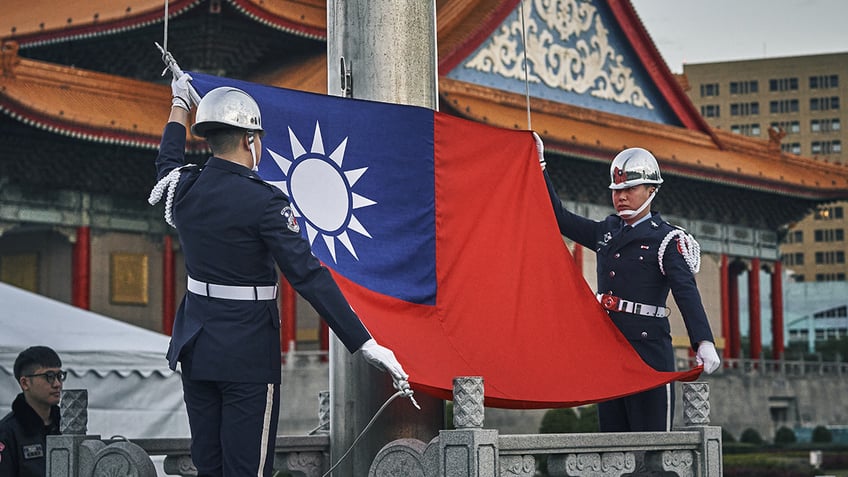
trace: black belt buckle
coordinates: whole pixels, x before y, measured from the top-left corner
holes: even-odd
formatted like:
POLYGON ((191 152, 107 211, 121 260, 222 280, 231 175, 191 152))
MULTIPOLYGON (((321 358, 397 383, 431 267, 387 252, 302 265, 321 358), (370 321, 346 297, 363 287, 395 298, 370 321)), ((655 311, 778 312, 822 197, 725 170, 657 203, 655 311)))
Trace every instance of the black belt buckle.
POLYGON ((619 311, 619 297, 615 296, 609 293, 602 296, 600 302, 603 307, 604 308, 611 311, 619 311))

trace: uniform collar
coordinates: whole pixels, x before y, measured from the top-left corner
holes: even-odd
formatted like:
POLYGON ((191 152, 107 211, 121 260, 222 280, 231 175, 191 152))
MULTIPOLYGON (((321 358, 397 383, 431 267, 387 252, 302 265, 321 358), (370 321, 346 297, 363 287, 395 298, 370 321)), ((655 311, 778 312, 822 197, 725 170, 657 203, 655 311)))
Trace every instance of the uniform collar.
POLYGON ((653 215, 652 212, 648 212, 646 215, 634 223, 629 225, 632 227, 630 228, 634 228, 638 225, 646 221, 651 219, 653 215))
POLYGON ((240 164, 213 156, 207 160, 206 165, 207 167, 211 167, 246 176, 253 177, 257 177, 255 173, 249 168, 240 164))

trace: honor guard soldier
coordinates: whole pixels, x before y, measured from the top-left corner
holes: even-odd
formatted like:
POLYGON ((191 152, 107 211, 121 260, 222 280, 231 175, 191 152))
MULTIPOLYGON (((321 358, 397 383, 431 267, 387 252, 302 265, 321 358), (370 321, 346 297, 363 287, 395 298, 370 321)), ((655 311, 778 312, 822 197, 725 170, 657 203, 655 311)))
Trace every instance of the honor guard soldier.
POLYGON ((410 394, 406 374, 392 352, 376 343, 345 299, 327 269, 312 255, 309 244, 301 235, 290 203, 281 191, 263 181, 255 172, 261 156, 263 131, 259 105, 245 91, 230 87, 216 88, 205 95, 198 104, 192 134, 205 138, 213 154, 202 167, 185 164, 186 126, 193 103, 189 75, 183 74, 172 81, 173 100, 169 121, 165 127, 156 164, 159 181, 150 196, 151 205, 166 196, 165 219, 177 229, 184 256, 188 289, 177 311, 167 357, 171 368, 181 365, 184 396, 192 435, 191 454, 199 476, 272 476, 281 376, 280 322, 277 303, 277 265, 294 289, 313 305, 350 352, 358 352, 372 365, 390 373, 397 388, 410 394))
MULTIPOLYGON (((560 231, 566 237, 596 252, 598 299, 618 328, 645 362, 657 371, 675 371, 675 363, 666 302, 670 290, 686 324, 691 345, 696 352, 696 361, 708 373, 715 371, 720 362, 714 346, 714 340, 694 276, 700 266, 700 248, 692 236, 662 219, 659 213, 652 213, 650 205, 663 181, 657 161, 649 151, 639 148, 629 148, 619 153, 611 163, 609 187, 616 212, 600 221, 589 220, 565 209, 545 171, 545 178, 560 231)), ((601 432, 644 431, 671 431, 674 399, 672 384, 667 385, 599 404, 599 419, 601 432)), ((534 133, 543 170, 545 164, 541 139, 534 133)))

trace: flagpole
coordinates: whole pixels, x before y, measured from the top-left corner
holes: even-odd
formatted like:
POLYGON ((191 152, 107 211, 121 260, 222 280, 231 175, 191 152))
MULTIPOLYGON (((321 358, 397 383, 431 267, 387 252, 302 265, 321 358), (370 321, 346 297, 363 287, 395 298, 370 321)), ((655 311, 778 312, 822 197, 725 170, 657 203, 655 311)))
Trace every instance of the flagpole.
MULTIPOLYGON (((327 26, 328 92, 332 95, 419 106, 437 109, 437 72, 435 0, 405 0, 386 2, 376 2, 365 0, 327 0, 327 26)), ((349 448, 380 407, 395 391, 387 374, 378 371, 360 359, 354 359, 336 337, 332 337, 330 345, 330 420, 331 462, 336 463, 349 448)), ((437 435, 444 423, 444 402, 418 392, 414 395, 421 407, 420 412, 406 399, 395 400, 333 472, 337 476, 366 476, 374 457, 385 444, 400 438, 413 438, 428 442, 437 435)))

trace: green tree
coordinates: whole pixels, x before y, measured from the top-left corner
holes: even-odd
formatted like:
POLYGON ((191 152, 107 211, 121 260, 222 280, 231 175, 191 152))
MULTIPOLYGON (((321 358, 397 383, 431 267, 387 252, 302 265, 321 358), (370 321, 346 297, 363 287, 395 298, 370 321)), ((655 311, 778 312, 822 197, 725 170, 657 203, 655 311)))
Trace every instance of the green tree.
POLYGON ((573 409, 569 408, 549 409, 544 415, 541 422, 539 432, 543 434, 546 433, 565 433, 578 432, 579 418, 573 409))
POLYGON ((813 430, 811 439, 813 443, 830 443, 833 439, 832 432, 824 426, 818 425, 813 430))
POLYGON ((755 430, 751 428, 746 428, 742 433, 740 437, 740 442, 745 443, 760 445, 764 442, 760 434, 755 430))
POLYGON ((791 444, 797 442, 796 436, 793 430, 785 426, 781 426, 777 431, 775 435, 774 440, 775 444, 782 445, 791 444))

